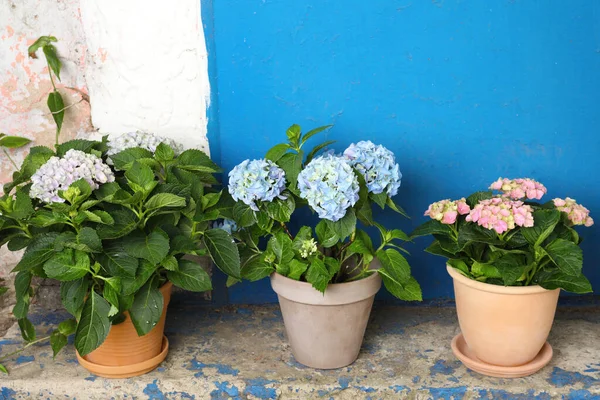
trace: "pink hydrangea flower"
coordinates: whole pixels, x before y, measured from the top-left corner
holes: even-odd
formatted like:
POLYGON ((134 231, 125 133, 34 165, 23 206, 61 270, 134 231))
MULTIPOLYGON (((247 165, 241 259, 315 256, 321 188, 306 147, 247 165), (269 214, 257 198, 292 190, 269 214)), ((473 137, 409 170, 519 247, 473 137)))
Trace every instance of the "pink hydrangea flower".
POLYGON ((439 221, 444 224, 455 224, 458 215, 464 215, 470 213, 470 208, 467 204, 465 199, 463 198, 459 200, 453 201, 447 199, 436 202, 430 205, 428 209, 424 214, 426 216, 439 221))
POLYGON ((529 178, 521 178, 512 180, 505 178, 500 178, 488 187, 492 190, 502 191, 504 196, 517 200, 525 198, 530 199, 541 199, 543 195, 547 193, 546 187, 541 183, 529 178))
POLYGON ((534 223, 533 216, 533 210, 531 206, 526 205, 521 201, 513 200, 507 197, 495 197, 491 199, 481 200, 470 212, 465 221, 474 222, 487 229, 495 230, 499 235, 518 226, 527 227, 532 227, 534 223))
POLYGON ((576 203, 576 200, 568 197, 566 199, 554 198, 553 201, 555 206, 558 210, 567 214, 569 219, 573 225, 584 225, 588 227, 592 226, 594 222, 592 218, 589 215, 589 210, 585 207, 581 205, 576 203))
POLYGON ((470 212, 470 208, 468 204, 466 202, 465 198, 463 198, 461 199, 456 201, 457 209, 459 214, 462 215, 468 214, 470 212))

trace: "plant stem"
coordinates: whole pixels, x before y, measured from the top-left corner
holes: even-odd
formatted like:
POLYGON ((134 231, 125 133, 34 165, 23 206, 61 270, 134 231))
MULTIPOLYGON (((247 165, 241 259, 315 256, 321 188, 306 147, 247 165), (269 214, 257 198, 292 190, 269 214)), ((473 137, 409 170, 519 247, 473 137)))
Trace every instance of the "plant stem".
POLYGON ((292 240, 294 240, 294 238, 292 234, 290 232, 285 223, 281 222, 281 225, 286 233, 290 238, 292 240))
POLYGON ((47 63, 47 66, 49 75, 54 91, 56 91, 56 88, 54 80, 52 76, 52 70, 50 66, 48 61, 46 59, 47 63))
POLYGON ((340 249, 338 253, 338 258, 341 259, 342 254, 353 242, 356 236, 356 228, 352 233, 348 242, 343 244, 340 249))
POLYGON ((2 147, 2 149, 4 153, 15 168, 17 170, 19 170, 19 168, 12 158, 11 157, 8 152, 6 148, 4 147, 2 147))
POLYGON ((52 337, 48 336, 36 340, 31 342, 30 342, 21 348, 14 351, 10 353, 6 354, 1 357, 0 356, 0 361, 3 361, 8 358, 25 350, 29 347, 35 344, 48 340, 52 337))
POLYGON ((458 243, 458 231, 456 226, 455 226, 457 223, 453 224, 450 224, 448 225, 452 231, 453 234, 452 237, 456 243, 457 241, 458 243))

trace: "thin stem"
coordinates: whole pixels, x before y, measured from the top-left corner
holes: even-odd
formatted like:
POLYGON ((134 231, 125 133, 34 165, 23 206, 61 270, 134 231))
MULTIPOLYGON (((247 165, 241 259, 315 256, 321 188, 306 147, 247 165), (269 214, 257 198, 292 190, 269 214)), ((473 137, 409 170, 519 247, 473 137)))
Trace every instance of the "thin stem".
POLYGON ((354 242, 356 235, 356 229, 354 229, 350 237, 350 240, 342 245, 338 253, 338 258, 341 259, 342 253, 354 242))
MULTIPOLYGON (((355 276, 350 278, 351 279, 346 280, 346 282, 350 282, 362 279, 367 275, 367 273, 371 271, 367 268, 368 269, 363 269, 363 271, 355 276)), ((373 269, 373 273, 376 273, 375 269, 374 271, 373 269)))
POLYGON ((281 222, 281 226, 282 226, 284 230, 291 240, 294 240, 294 238, 285 224, 286 223, 281 222))
POLYGON ((54 89, 55 92, 56 90, 56 88, 54 80, 52 76, 52 70, 49 64, 48 60, 46 60, 47 62, 48 71, 51 82, 54 89))
POLYGON ((62 109, 55 112, 50 111, 52 115, 58 114, 64 111, 69 109, 70 108, 75 106, 83 101, 83 99, 80 99, 80 100, 74 103, 62 108, 62 109))
POLYGON ((4 147, 2 147, 2 149, 4 153, 15 168, 17 171, 19 168, 12 158, 11 157, 8 152, 6 148, 4 147))
POLYGON ((457 241, 458 243, 458 231, 456 225, 457 223, 453 224, 450 224, 448 225, 452 231, 453 234, 452 237, 456 243, 457 241))
POLYGON ((48 336, 36 340, 31 342, 30 342, 21 348, 16 350, 1 357, 0 356, 0 361, 2 361, 8 358, 25 350, 29 347, 35 344, 48 340, 52 337, 48 336))

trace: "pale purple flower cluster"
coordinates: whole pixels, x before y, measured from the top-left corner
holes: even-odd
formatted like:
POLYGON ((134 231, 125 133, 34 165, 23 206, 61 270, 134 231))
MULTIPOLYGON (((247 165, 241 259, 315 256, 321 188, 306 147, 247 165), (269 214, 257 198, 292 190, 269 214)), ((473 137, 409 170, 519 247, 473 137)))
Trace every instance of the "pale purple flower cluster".
POLYGON ((277 197, 285 199, 281 194, 285 188, 286 183, 284 170, 280 168, 272 161, 263 159, 246 160, 236 166, 229 174, 229 181, 228 190, 234 200, 240 200, 249 206, 255 211, 259 211, 256 201, 264 201, 271 202, 277 197))
POLYGON ((541 199, 543 195, 547 193, 546 187, 541 183, 529 178, 510 179, 504 178, 500 178, 493 183, 489 188, 493 190, 503 191, 503 196, 517 200, 525 198, 530 199, 541 199))
POLYGON ((573 225, 584 225, 588 227, 592 226, 594 222, 592 218, 589 215, 589 210, 585 207, 581 205, 576 203, 576 200, 568 197, 566 199, 562 199, 558 198, 553 199, 553 203, 558 210, 567 214, 568 218, 573 225))
POLYGON ((30 197, 39 199, 44 202, 48 203, 59 202, 61 203, 65 201, 57 195, 60 190, 67 190, 72 183, 82 178, 86 180, 94 190, 101 184, 114 181, 115 177, 110 167, 106 164, 97 156, 77 150, 71 149, 61 158, 55 156, 51 158, 37 170, 31 178, 32 184, 30 191, 30 197))
POLYGON ((464 215, 470 213, 470 208, 466 202, 465 198, 461 198, 461 199, 454 201, 447 199, 436 202, 430 205, 428 210, 423 214, 444 224, 455 224, 458 215, 464 215))
POLYGON ((359 185, 357 177, 348 163, 341 157, 330 154, 313 159, 298 176, 298 187, 300 191, 300 197, 306 199, 310 207, 317 212, 320 218, 330 220, 335 222, 344 217, 348 208, 354 206, 359 198, 359 185))
POLYGON ((141 147, 154 153, 157 147, 160 143, 164 143, 170 146, 178 156, 183 150, 183 146, 171 139, 160 136, 152 133, 140 132, 130 132, 111 138, 108 142, 108 149, 107 154, 108 156, 116 154, 128 148, 141 147))
POLYGON ((466 217, 466 221, 475 222, 479 225, 487 229, 494 230, 499 234, 515 228, 515 226, 530 227, 534 226, 533 214, 533 210, 531 206, 525 204, 521 201, 511 199, 507 197, 495 197, 490 199, 482 200, 474 207, 466 217))
POLYGON ((343 154, 352 167, 356 168, 364 177, 369 191, 375 194, 385 192, 391 197, 395 196, 401 184, 402 175, 399 169, 399 165, 395 161, 395 156, 391 151, 381 145, 376 145, 370 141, 361 141, 355 144, 352 144, 345 150, 343 154))

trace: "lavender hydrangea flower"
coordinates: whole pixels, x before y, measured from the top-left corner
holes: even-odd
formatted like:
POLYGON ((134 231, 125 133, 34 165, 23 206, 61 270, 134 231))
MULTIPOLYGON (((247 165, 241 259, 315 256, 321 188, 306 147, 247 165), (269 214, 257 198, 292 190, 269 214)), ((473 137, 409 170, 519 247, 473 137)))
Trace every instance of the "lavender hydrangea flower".
POLYGON ((66 201, 58 196, 59 190, 67 190, 72 183, 82 178, 86 180, 94 190, 101 184, 114 181, 115 177, 110 167, 103 162, 100 158, 94 155, 85 153, 79 150, 71 149, 61 158, 55 156, 51 158, 37 170, 31 178, 32 184, 30 191, 30 198, 37 198, 46 203, 61 202, 66 201))
POLYGON ((298 187, 300 191, 300 197, 306 199, 311 208, 317 212, 320 218, 330 220, 334 222, 344 217, 348 208, 353 206, 359 200, 359 185, 357 177, 352 169, 346 161, 341 156, 327 155, 313 159, 298 176, 298 187))
POLYGON ((232 232, 236 232, 238 229, 236 222, 230 219, 225 218, 222 222, 215 221, 213 224, 213 228, 217 229, 221 229, 225 231, 230 234, 232 234, 232 232))
POLYGON ((240 200, 249 206, 252 210, 259 211, 255 201, 264 201, 271 202, 277 197, 285 199, 281 194, 285 188, 285 172, 272 161, 263 159, 246 160, 236 166, 229 174, 229 181, 228 190, 234 200, 238 201, 240 200))
POLYGON ((345 150, 343 154, 352 167, 356 168, 364 177, 369 191, 375 194, 385 192, 391 197, 395 196, 401 184, 402 175, 399 169, 399 165, 395 161, 395 156, 390 150, 380 145, 376 145, 370 141, 361 141, 355 144, 352 144, 345 150))
POLYGON ((178 156, 183 150, 183 146, 175 141, 152 133, 140 132, 129 132, 110 139, 108 143, 109 148, 107 152, 108 156, 116 154, 128 148, 140 147, 148 150, 154 153, 157 147, 160 143, 164 143, 170 146, 178 156))

